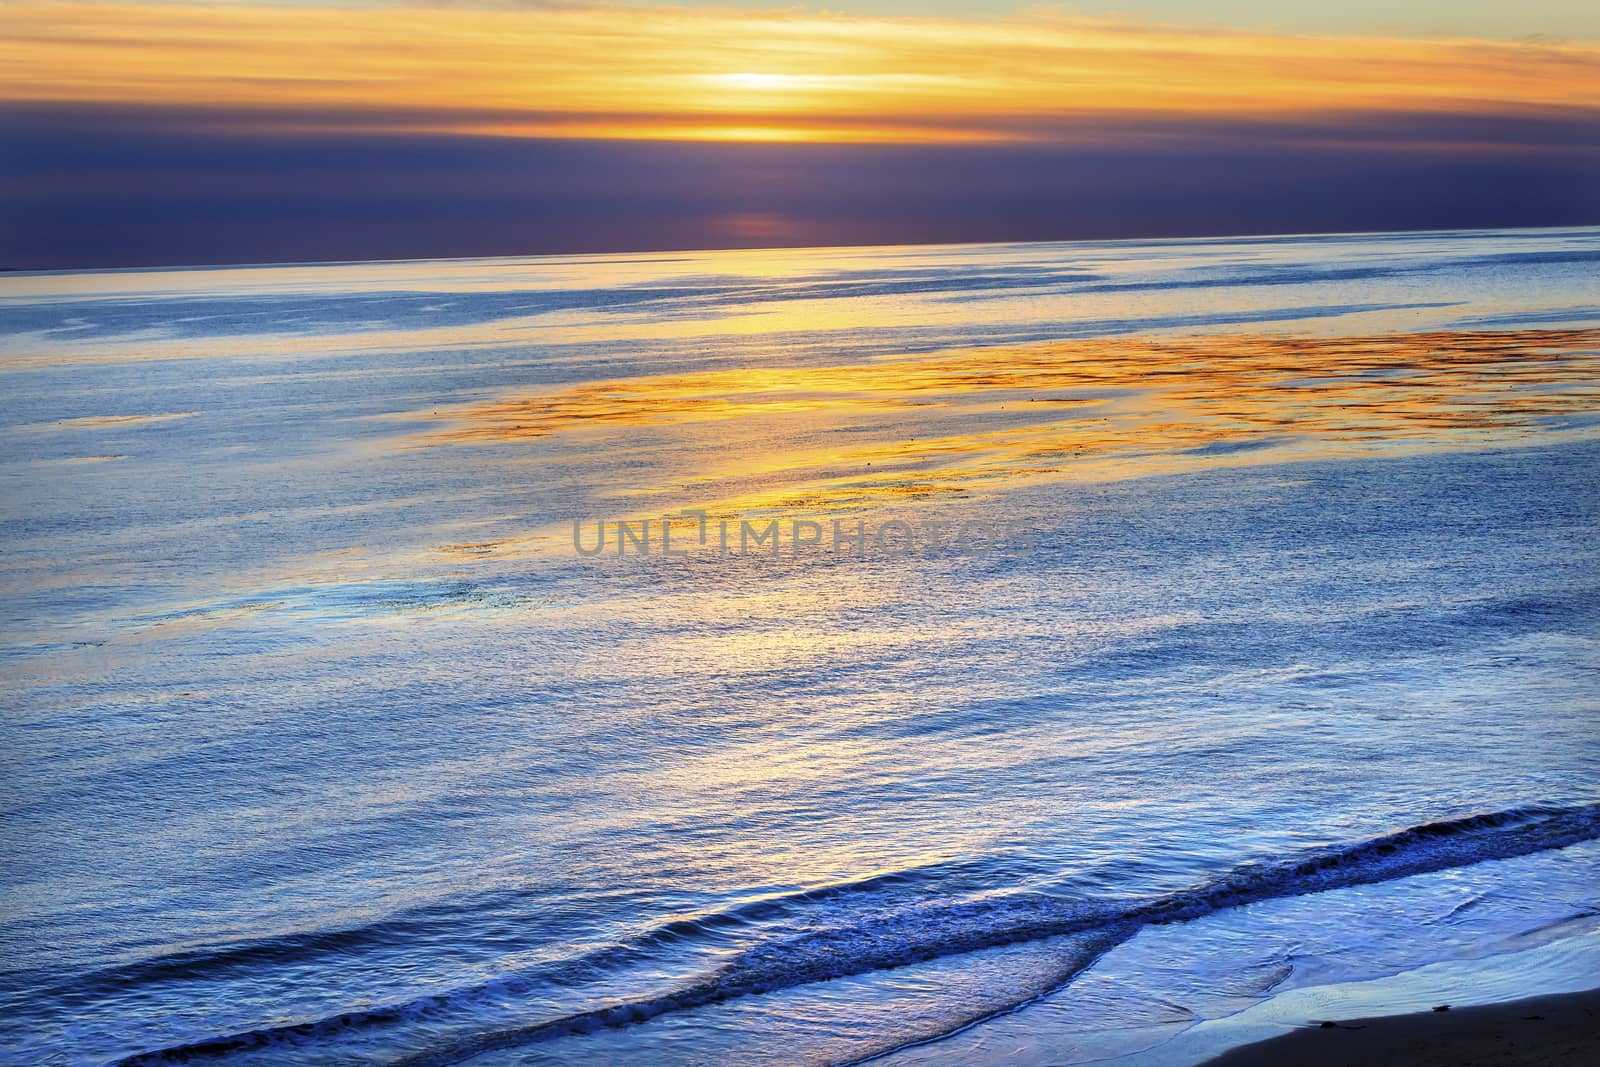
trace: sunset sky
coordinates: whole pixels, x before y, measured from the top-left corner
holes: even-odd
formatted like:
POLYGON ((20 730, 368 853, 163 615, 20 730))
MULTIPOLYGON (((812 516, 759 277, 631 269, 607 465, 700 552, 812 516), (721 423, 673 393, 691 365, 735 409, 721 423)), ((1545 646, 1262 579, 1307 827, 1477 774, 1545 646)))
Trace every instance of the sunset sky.
POLYGON ((539 3, 121 3, 20 1, 0 4, 0 267, 68 267, 812 244, 1073 238, 1600 222, 1600 15, 1591 3, 1356 3, 1294 12, 1251 0, 1004 7, 957 1, 855 0, 842 10, 808 6, 539 3))

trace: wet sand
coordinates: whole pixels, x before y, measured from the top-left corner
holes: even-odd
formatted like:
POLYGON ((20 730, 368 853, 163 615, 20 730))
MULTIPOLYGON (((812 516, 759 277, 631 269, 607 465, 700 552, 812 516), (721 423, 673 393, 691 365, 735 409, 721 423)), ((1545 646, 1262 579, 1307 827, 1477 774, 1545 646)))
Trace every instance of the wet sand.
POLYGON ((1600 989, 1585 992, 1532 998, 1520 1001, 1370 1019, 1340 1020, 1332 1027, 1313 1025, 1276 1038, 1235 1049, 1208 1062, 1207 1067, 1272 1067, 1289 1062, 1299 1067, 1355 1067, 1380 1063, 1415 1067, 1586 1067, 1600 1062, 1600 989))

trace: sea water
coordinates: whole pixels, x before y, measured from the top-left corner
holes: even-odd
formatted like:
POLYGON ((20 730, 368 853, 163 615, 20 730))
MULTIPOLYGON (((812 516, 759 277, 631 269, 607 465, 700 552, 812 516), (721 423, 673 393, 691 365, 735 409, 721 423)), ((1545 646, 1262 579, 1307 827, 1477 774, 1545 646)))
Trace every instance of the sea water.
POLYGON ((0 1062, 16 1063, 766 1064, 1072 1062, 1185 1048, 1173 1039, 1271 996, 1457 960, 1523 959, 1541 945, 1590 960, 1600 917, 1600 229, 1099 243, 796 250, 10 275, 0 279, 4 829, 0 934, 0 1062))

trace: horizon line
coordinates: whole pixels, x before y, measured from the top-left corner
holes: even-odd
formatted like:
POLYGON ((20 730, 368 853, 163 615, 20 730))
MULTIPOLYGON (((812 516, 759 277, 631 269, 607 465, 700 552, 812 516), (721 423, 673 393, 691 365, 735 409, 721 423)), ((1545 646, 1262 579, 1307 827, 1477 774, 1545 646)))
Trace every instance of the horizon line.
POLYGON ((1255 233, 1251 232, 1099 238, 1045 238, 1025 240, 930 241, 768 245, 738 245, 703 247, 675 247, 556 252, 503 253, 468 256, 430 256, 354 259, 251 261, 157 265, 117 265, 70 268, 41 268, 0 266, 0 283, 7 277, 96 274, 109 274, 380 265, 416 263, 459 263, 493 260, 567 260, 602 257, 615 258, 669 254, 689 256, 765 252, 921 248, 964 248, 1078 244, 1085 245, 1286 240, 1301 239, 1562 231, 1600 229, 1600 216, 1595 221, 1547 225, 1441 227, 1255 233))

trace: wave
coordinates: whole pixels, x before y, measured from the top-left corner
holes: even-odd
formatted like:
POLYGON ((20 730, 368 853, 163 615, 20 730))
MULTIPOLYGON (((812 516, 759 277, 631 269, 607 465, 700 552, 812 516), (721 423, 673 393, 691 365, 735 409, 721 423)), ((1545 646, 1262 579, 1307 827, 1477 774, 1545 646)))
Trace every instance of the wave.
MULTIPOLYGON (((824 895, 799 894, 797 901, 831 900, 844 906, 808 928, 757 942, 702 979, 661 994, 610 1004, 529 1025, 482 1033, 402 1061, 410 1067, 444 1067, 498 1049, 644 1022, 662 1015, 813 983, 1045 938, 1083 935, 1054 988, 1066 983, 1104 953, 1146 926, 1188 921, 1226 908, 1385 881, 1564 847, 1600 837, 1600 802, 1570 807, 1524 807, 1425 824, 1359 842, 1312 849, 1281 859, 1246 863, 1196 886, 1144 899, 1075 902, 1035 891, 976 896, 960 901, 923 901, 864 916, 850 905, 849 885, 824 895)), ((460 1001, 463 991, 296 1024, 264 1028, 139 1053, 114 1061, 120 1067, 142 1067, 337 1037, 345 1032, 413 1019, 460 1001)), ((500 996, 523 983, 510 979, 493 987, 500 996)), ((665 929, 645 933, 640 945, 663 940, 665 929)))

